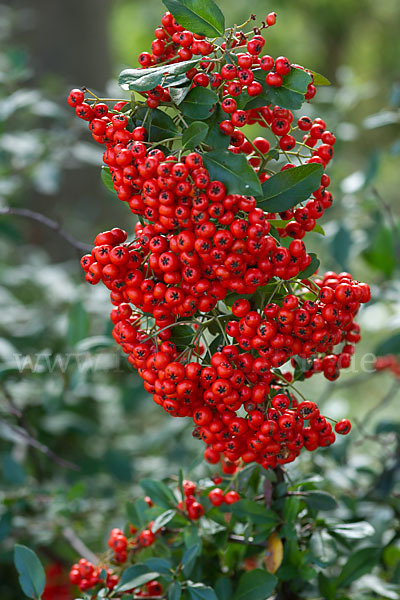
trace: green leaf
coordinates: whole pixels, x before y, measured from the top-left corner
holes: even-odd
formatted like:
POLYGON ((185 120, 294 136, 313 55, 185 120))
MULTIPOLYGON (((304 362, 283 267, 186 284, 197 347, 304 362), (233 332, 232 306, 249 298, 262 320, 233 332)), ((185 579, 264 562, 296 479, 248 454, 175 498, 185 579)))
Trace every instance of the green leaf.
POLYGON ((199 86, 192 89, 187 95, 180 105, 180 109, 185 116, 191 118, 198 120, 206 120, 213 114, 218 100, 218 96, 214 91, 203 87, 199 86))
POLYGON ((380 271, 389 278, 392 276, 397 264, 396 257, 396 243, 395 234, 392 228, 387 227, 384 225, 380 225, 379 227, 375 227, 370 245, 363 253, 363 257, 369 265, 380 271))
POLYGON ((21 464, 14 459, 11 454, 5 454, 2 460, 2 467, 5 479, 10 483, 16 485, 23 485, 26 479, 26 474, 21 464))
POLYGON ((376 546, 370 546, 357 551, 352 554, 342 569, 337 579, 338 587, 348 587, 353 582, 372 570, 373 566, 378 563, 380 555, 380 548, 376 546))
MULTIPOLYGON (((82 302, 78 301, 71 306, 68 317, 69 317, 67 335, 67 340, 70 346, 73 346, 83 339, 87 337, 89 333, 90 321, 87 312, 84 307, 82 302)), ((67 361, 65 365, 69 365, 67 361)))
POLYGON ((322 235, 325 236, 325 231, 321 225, 317 223, 312 230, 313 233, 317 233, 322 235))
POLYGON ((118 592, 126 591, 149 581, 158 577, 160 574, 156 572, 150 572, 148 567, 142 563, 139 563, 127 568, 123 573, 120 581, 114 589, 118 592), (151 577, 145 581, 141 584, 137 584, 137 580, 142 577, 145 577, 151 574, 151 577))
POLYGON ((239 581, 239 585, 233 597, 233 600, 265 600, 273 591, 277 583, 277 578, 266 571, 259 569, 255 569, 242 575, 239 581))
POLYGON ((153 523, 152 528, 152 532, 155 533, 163 527, 173 519, 176 514, 176 510, 170 509, 169 509, 157 517, 153 523))
POLYGON ((300 509, 300 501, 298 497, 294 496, 290 496, 285 499, 283 510, 283 517, 285 521, 290 522, 294 522, 300 509))
POLYGON ((311 507, 318 510, 326 511, 335 510, 338 506, 336 499, 330 494, 326 492, 314 490, 306 492, 302 499, 311 507))
POLYGON ((177 502, 171 490, 164 484, 162 482, 150 479, 145 479, 140 482, 141 486, 145 492, 153 501, 156 504, 166 508, 176 508, 177 502))
POLYGON ((199 59, 195 58, 190 60, 177 63, 144 69, 126 69, 121 72, 119 76, 118 82, 121 88, 125 90, 147 91, 152 89, 162 83, 167 87, 174 85, 180 85, 179 80, 175 76, 184 74, 198 63, 199 59))
POLYGON ((217 596, 212 588, 201 583, 193 583, 189 581, 187 584, 187 590, 189 594, 189 598, 192 600, 218 600, 217 596))
POLYGON ((179 24, 196 34, 214 38, 215 37, 224 34, 225 28, 225 19, 223 14, 213 0, 163 0, 164 4, 174 17, 179 24))
POLYGON ((323 169, 322 165, 314 163, 312 164, 303 165, 282 171, 272 176, 262 184, 263 199, 258 202, 258 206, 265 211, 274 212, 282 212, 295 206, 299 203, 307 200, 313 192, 319 188, 323 169))
POLYGON ((262 196, 262 191, 260 182, 255 172, 248 162, 243 154, 234 154, 228 151, 222 150, 207 153, 203 155, 203 161, 210 174, 211 179, 219 180, 225 185, 229 194, 236 194, 262 196))
POLYGON ((187 348, 191 345, 194 338, 195 334, 194 330, 188 325, 179 325, 179 323, 171 328, 172 334, 170 339, 176 346, 178 350, 183 350, 187 348))
POLYGON ((347 539, 363 539, 370 536, 374 535, 375 531, 371 524, 366 521, 361 521, 353 523, 343 523, 341 524, 329 525, 328 530, 332 533, 339 535, 347 539))
POLYGON ((394 422, 390 420, 381 420, 377 425, 375 431, 376 434, 395 433, 399 435, 400 435, 400 421, 394 422))
POLYGON ((112 176, 109 167, 105 167, 104 164, 101 168, 101 179, 106 188, 111 192, 115 194, 115 191, 112 179, 112 176))
MULTIPOLYGON (((164 112, 158 109, 152 109, 151 114, 151 119, 146 121, 146 128, 149 121, 150 123, 149 137, 151 142, 162 141, 165 139, 177 136, 179 132, 175 124, 170 116, 164 112)), ((148 109, 142 108, 136 112, 137 124, 142 124, 148 109)))
POLYGON ((168 559, 158 558, 153 557, 146 560, 145 564, 150 571, 156 571, 163 575, 169 574, 172 568, 172 564, 168 559))
POLYGON ((341 224, 333 238, 332 238, 330 246, 335 259, 343 270, 347 270, 348 266, 348 262, 349 254, 352 242, 352 238, 351 233, 343 224, 341 224))
POLYGON ((318 575, 318 588, 321 595, 325 600, 335 600, 336 596, 336 590, 337 586, 336 582, 333 578, 329 578, 325 576, 321 571, 318 575))
POLYGON ((331 85, 331 82, 324 76, 316 72, 309 69, 307 70, 312 74, 313 78, 313 84, 316 86, 327 86, 331 85))
POLYGON ((400 354, 400 332, 398 332, 386 339, 379 343, 375 350, 375 354, 379 356, 383 356, 387 354, 400 354))
POLYGON ((39 559, 33 550, 23 545, 16 544, 14 548, 14 563, 19 575, 19 582, 23 592, 28 597, 34 600, 39 600, 44 590, 46 579, 43 567, 39 559))
POLYGON ((201 544, 195 544, 187 549, 184 554, 182 558, 183 573, 185 577, 189 577, 194 567, 196 560, 199 555, 201 551, 201 544))
POLYGON ((180 600, 180 599, 182 595, 182 589, 181 584, 177 581, 173 581, 169 587, 168 592, 168 600, 180 600))
POLYGON ((169 91, 172 102, 173 102, 178 106, 180 105, 190 91, 192 83, 193 82, 189 81, 188 85, 176 87, 173 87, 169 88, 169 91))
POLYGON ((149 508, 147 504, 143 498, 138 498, 135 502, 126 504, 126 509, 128 518, 132 525, 133 525, 139 529, 145 527, 148 521, 147 516, 148 508, 149 508))
POLYGON ((233 594, 233 590, 232 581, 227 577, 220 577, 216 582, 215 587, 215 591, 219 600, 231 600, 233 594))
POLYGON ((266 508, 261 504, 247 499, 243 499, 231 505, 231 510, 234 515, 242 519, 248 519, 253 523, 274 526, 278 521, 278 517, 276 513, 266 508))
POLYGON ((194 121, 188 128, 184 130, 182 138, 182 142, 183 146, 188 148, 193 149, 204 141, 207 136, 208 132, 208 125, 200 121, 194 121))
POLYGON ((218 105, 216 110, 210 119, 206 120, 209 126, 209 130, 207 136, 205 140, 205 144, 209 146, 214 150, 219 149, 227 150, 230 142, 230 136, 224 135, 221 131, 219 127, 220 123, 226 118, 226 113, 224 113, 220 105, 218 105))
POLYGON ((293 109, 297 109, 301 108, 308 85, 311 81, 311 76, 303 70, 298 68, 292 67, 291 72, 287 75, 283 77, 283 82, 281 87, 275 88, 267 85, 265 79, 267 74, 260 69, 254 71, 255 78, 263 85, 263 92, 255 98, 248 97, 245 107, 247 109, 256 108, 270 104, 276 104, 282 108, 293 109))
POLYGON ((318 268, 319 268, 320 262, 315 253, 309 253, 311 258, 311 261, 308 267, 303 271, 299 273, 298 278, 301 279, 309 278, 310 276, 314 275, 318 268))

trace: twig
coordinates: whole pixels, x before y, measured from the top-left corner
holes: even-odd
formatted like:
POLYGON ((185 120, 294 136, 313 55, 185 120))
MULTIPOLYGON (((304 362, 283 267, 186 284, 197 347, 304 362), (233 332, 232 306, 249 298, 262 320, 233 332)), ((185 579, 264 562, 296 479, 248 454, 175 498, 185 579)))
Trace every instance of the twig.
POLYGON ((233 542, 236 543, 243 544, 249 546, 253 546, 263 548, 267 547, 265 543, 260 543, 254 542, 253 537, 247 538, 243 536, 238 535, 234 534, 230 534, 228 539, 233 542))
POLYGON ((60 226, 61 224, 40 213, 24 208, 14 208, 6 207, 0 209, 0 215, 12 215, 25 217, 40 223, 59 234, 61 237, 77 250, 87 252, 91 250, 91 246, 88 245, 77 240, 60 226))
POLYGON ((71 546, 81 557, 86 559, 95 565, 96 565, 98 561, 98 557, 87 547, 83 541, 79 538, 71 527, 68 526, 63 528, 62 533, 63 537, 69 542, 71 546))
POLYGON ((12 425, 5 420, 0 418, 0 423, 2 423, 10 429, 18 436, 24 440, 29 445, 35 448, 44 454, 52 460, 61 466, 72 470, 79 471, 80 469, 78 466, 62 458, 57 455, 49 448, 31 436, 23 427, 19 427, 12 425))

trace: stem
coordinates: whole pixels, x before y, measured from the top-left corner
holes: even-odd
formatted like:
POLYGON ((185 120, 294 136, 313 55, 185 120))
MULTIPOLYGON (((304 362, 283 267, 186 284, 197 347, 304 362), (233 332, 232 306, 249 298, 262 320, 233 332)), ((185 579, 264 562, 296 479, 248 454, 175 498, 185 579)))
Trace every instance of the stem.
POLYGON ((73 236, 63 229, 59 223, 42 214, 32 210, 23 208, 14 208, 7 207, 3 208, 0 208, 0 215, 10 215, 21 216, 38 222, 42 224, 56 232, 66 241, 77 250, 85 252, 91 251, 92 247, 87 244, 78 241, 73 236))

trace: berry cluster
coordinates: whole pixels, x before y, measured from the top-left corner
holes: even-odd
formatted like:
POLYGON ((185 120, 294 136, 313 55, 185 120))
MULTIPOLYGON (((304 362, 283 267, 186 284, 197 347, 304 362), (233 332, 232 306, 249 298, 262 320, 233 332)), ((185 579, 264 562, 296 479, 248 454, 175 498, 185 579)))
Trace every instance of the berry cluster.
MULTIPOLYGON (((138 57, 143 73, 151 78, 162 63, 166 71, 152 89, 135 88, 145 101, 119 101, 111 107, 88 90, 71 90, 68 101, 79 117, 87 121, 95 141, 105 146, 104 164, 117 195, 139 219, 135 226, 135 238, 129 241, 126 232, 117 228, 98 234, 92 251, 80 261, 90 284, 102 283, 111 291, 113 337, 127 355, 131 365, 136 368, 153 400, 172 416, 192 418, 195 436, 206 444, 205 459, 212 464, 221 461, 225 473, 234 472, 240 462, 256 462, 267 468, 293 461, 304 447, 308 451, 334 443, 336 433, 349 433, 351 424, 344 418, 333 428, 312 401, 300 400, 295 382, 321 372, 332 382, 348 367, 361 331, 354 320, 361 304, 370 300, 368 284, 356 282, 349 273, 330 273, 309 280, 318 268, 302 240, 332 203, 329 177, 324 171, 334 155, 335 138, 322 119, 294 115, 292 96, 285 96, 286 86, 296 89, 298 79, 304 83, 300 97, 306 101, 315 95, 312 73, 282 57, 261 56, 265 41, 257 27, 251 34, 231 30, 221 45, 185 29, 167 12, 156 30, 151 53, 144 52, 138 57), (297 166, 318 173, 304 196, 283 205, 272 203, 273 213, 253 196, 232 186, 230 158, 245 165, 245 172, 261 189, 297 166), (182 140, 191 123, 172 92, 175 83, 167 71, 178 64, 180 71, 176 85, 186 85, 186 94, 204 88, 215 101, 210 107, 210 125, 206 114, 200 119, 209 133, 187 148, 182 140), (167 118, 161 107, 172 109, 176 113, 164 140, 152 122, 167 118), (224 160, 215 171, 211 159, 216 137, 224 160), (277 171, 271 168, 271 161, 279 161, 277 171), (266 137, 257 135, 262 127, 266 137)), ((193 493, 186 494, 181 507, 192 520, 200 517, 204 509, 193 493)), ((122 532, 115 531, 110 541, 117 561, 125 561, 128 543, 122 532)), ((232 498, 214 490, 215 506, 232 498)), ((274 25, 276 14, 270 13, 261 29, 274 25)), ((138 542, 153 540, 151 528, 138 542)))
POLYGON ((388 354, 383 356, 377 357, 374 364, 376 371, 385 371, 387 370, 392 373, 395 377, 400 378, 400 363, 398 359, 394 354, 388 354))
MULTIPOLYGON (((111 592, 120 581, 119 567, 128 561, 134 561, 140 552, 153 545, 161 537, 168 537, 171 533, 167 527, 158 527, 153 519, 147 527, 139 532, 135 526, 130 524, 125 534, 119 527, 111 530, 108 541, 108 546, 111 552, 106 555, 100 565, 96 566, 86 559, 82 558, 72 566, 69 576, 71 583, 78 586, 81 591, 92 589, 99 585, 107 587, 111 592)), ((176 510, 182 518, 191 521, 198 521, 211 506, 219 507, 224 503, 229 506, 240 500, 241 496, 235 489, 229 489, 224 491, 220 488, 208 485, 200 488, 193 481, 184 479, 175 494, 182 497, 176 504, 176 510), (206 496, 210 502, 207 503, 206 496)), ((157 581, 153 580, 143 585, 140 589, 130 590, 136 596, 162 596, 164 587, 157 581)), ((154 507, 154 502, 147 495, 144 499, 150 509, 154 507)), ((223 480, 221 476, 213 476, 214 484, 221 484, 223 480)))

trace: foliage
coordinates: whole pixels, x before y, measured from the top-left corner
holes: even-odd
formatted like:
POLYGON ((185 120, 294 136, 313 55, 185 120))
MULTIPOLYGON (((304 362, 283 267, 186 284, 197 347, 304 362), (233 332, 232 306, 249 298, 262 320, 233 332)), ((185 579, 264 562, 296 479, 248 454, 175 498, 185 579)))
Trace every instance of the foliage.
MULTIPOLYGON (((139 382, 112 348, 112 339, 102 320, 107 298, 82 289, 76 263, 54 262, 67 252, 67 246, 42 229, 29 236, 16 216, 1 219, 4 290, 1 299, 1 355, 4 362, 1 393, 2 513, 0 519, 2 559, 0 586, 2 599, 15 598, 18 581, 11 568, 13 543, 21 542, 35 548, 46 568, 56 559, 65 573, 77 555, 64 531, 68 527, 91 548, 103 549, 106 529, 123 524, 123 503, 139 493, 134 482, 143 477, 162 477, 167 471, 173 474, 184 461, 186 474, 196 480, 212 476, 212 469, 201 465, 189 470, 196 449, 177 422, 162 416, 146 402, 139 382), (60 465, 28 443, 21 433, 19 418, 9 403, 9 392, 34 440, 39 440, 63 458, 81 466, 78 474, 60 465), (28 366, 21 374, 13 354, 35 356, 39 350, 43 367, 32 373, 28 366), (64 357, 70 354, 83 356, 84 369, 71 356, 64 369, 64 357), (84 304, 86 320, 75 306, 78 300, 84 304), (128 488, 121 490, 121 477, 129 481, 128 488), (86 337, 75 338, 82 327, 86 337)), ((340 148, 333 163, 333 179, 344 180, 342 190, 335 186, 335 203, 324 240, 311 235, 313 249, 324 254, 329 269, 354 269, 374 283, 373 304, 360 315, 366 339, 360 343, 359 357, 394 337, 389 350, 398 353, 395 333, 398 329, 398 264, 388 268, 389 254, 378 250, 386 235, 375 236, 376 228, 395 233, 398 221, 396 166, 397 113, 396 86, 390 89, 397 65, 397 54, 394 50, 396 20, 389 3, 347 2, 323 2, 323 10, 308 2, 303 6, 282 2, 280 16, 290 29, 272 31, 272 41, 286 48, 288 35, 293 45, 292 56, 328 75, 334 85, 321 91, 318 109, 337 132, 340 148), (375 119, 363 121, 372 112, 375 119)), ((356 524, 366 521, 374 527, 374 534, 356 542, 359 548, 379 546, 377 564, 352 587, 350 598, 396 598, 398 594, 400 559, 398 536, 399 426, 394 402, 398 401, 398 385, 391 386, 389 374, 368 374, 358 359, 353 370, 340 383, 328 384, 321 389, 321 402, 333 417, 347 408, 356 418, 353 438, 331 449, 323 450, 315 460, 306 458, 287 474, 295 481, 305 480, 305 473, 316 472, 314 485, 338 497, 340 506, 332 515, 345 537, 329 532, 329 543, 318 543, 315 553, 328 562, 332 542, 340 559, 319 576, 319 597, 335 597, 329 578, 337 578, 352 550, 352 535, 364 536, 371 531, 356 524)), ((39 203, 29 192, 36 169, 31 150, 36 143, 47 151, 40 155, 41 171, 34 185, 47 190, 52 206, 68 228, 86 239, 88 227, 98 231, 98 214, 60 199, 53 167, 78 166, 85 156, 94 163, 99 159, 89 154, 89 144, 75 143, 77 134, 62 104, 57 118, 31 116, 39 110, 35 98, 48 102, 49 90, 26 89, 25 77, 31 73, 24 51, 10 46, 6 60, 14 67, 2 76, 4 98, 12 97, 9 107, 25 102, 8 120, 3 150, 13 133, 31 131, 36 137, 33 145, 17 144, 3 152, 1 197, 16 204, 39 203), (50 119, 58 134, 50 131, 50 119), (12 96, 21 87, 21 95, 12 96)), ((158 2, 143 3, 121 2, 113 6, 114 52, 120 63, 129 63, 143 44, 143 37, 158 10, 158 2)), ((117 220, 118 202, 99 208, 104 223, 117 220)), ((248 15, 245 6, 228 4, 236 22, 242 22, 248 15)), ((222 598, 232 597, 225 579, 215 585, 222 598)), ((99 185, 87 206, 102 195, 99 185)), ((58 73, 62 72, 64 57, 60 56, 58 73)), ((176 583, 173 594, 178 598, 180 585, 176 583)), ((1 18, 4 24, 6 13, 2 6, 1 18)), ((343 588, 338 588, 338 598, 343 597, 343 588)), ((40 208, 47 212, 48 200, 40 208)))

